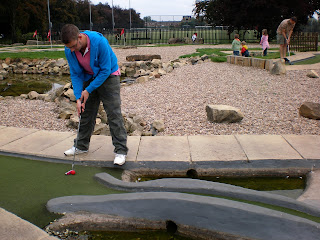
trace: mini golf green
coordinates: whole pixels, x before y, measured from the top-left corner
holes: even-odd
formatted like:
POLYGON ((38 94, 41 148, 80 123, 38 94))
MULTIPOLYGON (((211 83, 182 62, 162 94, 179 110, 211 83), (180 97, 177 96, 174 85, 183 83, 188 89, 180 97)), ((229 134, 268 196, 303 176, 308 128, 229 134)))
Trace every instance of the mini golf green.
POLYGON ((96 173, 103 172, 107 172, 115 177, 120 178, 122 170, 118 169, 110 169, 75 165, 76 175, 65 176, 65 172, 71 169, 71 164, 59 164, 30 160, 14 157, 0 156, 0 207, 5 209, 30 222, 42 228, 49 224, 52 221, 60 216, 51 213, 47 211, 46 206, 47 201, 53 198, 64 196, 77 195, 102 195, 122 192, 106 188, 95 181, 93 177, 96 173))

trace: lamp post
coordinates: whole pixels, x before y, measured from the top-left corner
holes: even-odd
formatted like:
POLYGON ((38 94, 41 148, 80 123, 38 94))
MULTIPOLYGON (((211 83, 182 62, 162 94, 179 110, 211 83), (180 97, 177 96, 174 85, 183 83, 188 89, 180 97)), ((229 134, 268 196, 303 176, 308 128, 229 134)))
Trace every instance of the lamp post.
POLYGON ((51 37, 52 33, 51 28, 52 30, 52 22, 50 20, 50 13, 49 0, 47 0, 48 8, 48 14, 49 28, 49 32, 50 36, 49 34, 51 46, 52 49, 52 38, 51 37))
POLYGON ((113 0, 112 1, 112 24, 113 34, 114 32, 114 24, 115 26, 114 22, 114 18, 113 5, 113 0))
POLYGON ((93 24, 91 18, 91 1, 89 1, 89 5, 90 19, 90 31, 92 31, 92 28, 93 24))
POLYGON ((130 31, 132 27, 132 25, 131 18, 132 20, 131 15, 131 11, 130 0, 129 1, 129 7, 130 21, 130 31))

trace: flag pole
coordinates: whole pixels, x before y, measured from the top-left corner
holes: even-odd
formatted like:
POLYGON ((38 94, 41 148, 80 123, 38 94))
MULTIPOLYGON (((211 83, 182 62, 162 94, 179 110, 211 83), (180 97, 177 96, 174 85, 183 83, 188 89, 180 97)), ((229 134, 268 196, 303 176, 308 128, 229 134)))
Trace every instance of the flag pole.
POLYGON ((50 38, 51 48, 52 50, 51 32, 52 24, 50 20, 50 13, 49 0, 47 0, 48 8, 48 15, 49 25, 49 29, 50 37, 49 35, 50 38))

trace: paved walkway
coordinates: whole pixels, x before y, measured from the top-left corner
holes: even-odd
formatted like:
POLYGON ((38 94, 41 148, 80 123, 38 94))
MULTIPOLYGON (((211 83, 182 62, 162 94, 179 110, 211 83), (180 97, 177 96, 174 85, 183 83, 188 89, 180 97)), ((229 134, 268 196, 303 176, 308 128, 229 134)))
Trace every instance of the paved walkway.
MULTIPOLYGON (((264 167, 265 168, 277 170, 279 167, 284 169, 297 168, 305 169, 306 172, 320 165, 320 135, 199 135, 195 136, 128 136, 128 146, 130 150, 128 154, 127 162, 122 168, 129 169, 142 167, 161 169, 172 169, 173 164, 175 168, 184 169, 208 167, 216 169, 237 166, 237 168, 251 169, 264 167)), ((63 152, 72 146, 75 135, 71 132, 62 132, 0 126, 0 153, 21 156, 28 156, 29 158, 42 160, 68 163, 72 163, 73 157, 65 157, 63 152)), ((76 156, 76 164, 84 164, 107 167, 113 167, 113 145, 109 136, 93 135, 91 142, 90 152, 76 156)))

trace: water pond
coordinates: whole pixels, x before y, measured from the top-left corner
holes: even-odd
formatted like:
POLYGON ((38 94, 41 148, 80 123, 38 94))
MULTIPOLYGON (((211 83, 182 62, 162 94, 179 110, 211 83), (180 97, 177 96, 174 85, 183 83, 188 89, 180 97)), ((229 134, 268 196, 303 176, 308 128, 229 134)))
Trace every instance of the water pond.
POLYGON ((35 91, 39 93, 39 94, 46 93, 50 91, 60 87, 71 81, 69 76, 65 75, 61 76, 53 75, 26 74, 9 74, 8 78, 0 81, 0 95, 4 97, 7 96, 19 96, 22 94, 27 94, 31 91, 35 91))

